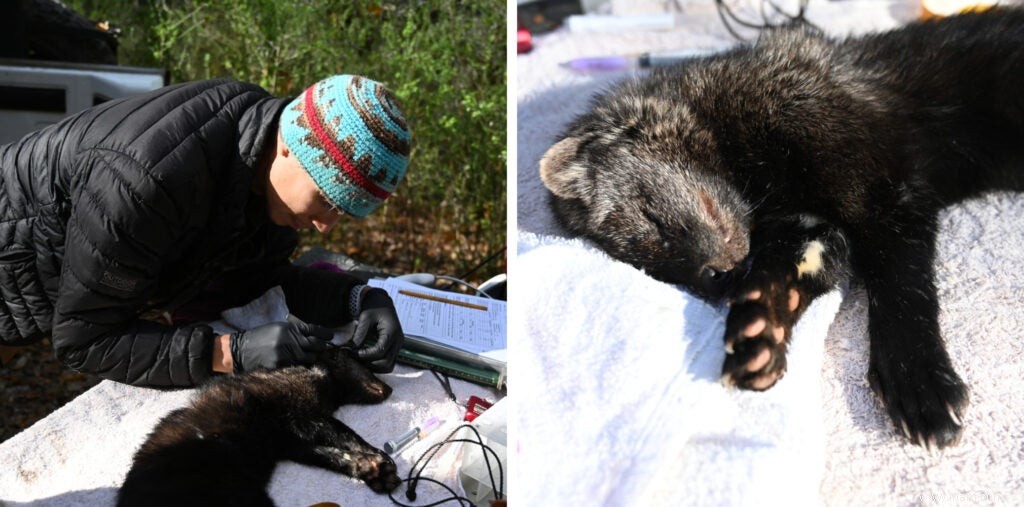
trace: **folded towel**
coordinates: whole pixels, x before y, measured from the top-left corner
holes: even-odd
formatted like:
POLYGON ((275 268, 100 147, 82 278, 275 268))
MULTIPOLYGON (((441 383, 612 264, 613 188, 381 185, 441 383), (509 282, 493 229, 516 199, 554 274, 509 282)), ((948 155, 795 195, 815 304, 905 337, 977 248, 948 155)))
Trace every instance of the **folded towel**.
POLYGON ((514 322, 517 411, 513 412, 519 452, 515 461, 517 482, 531 486, 517 491, 526 505, 539 505, 556 497, 560 504, 619 505, 741 505, 789 501, 798 504, 815 501, 823 469, 823 436, 820 394, 823 339, 842 299, 838 290, 814 301, 794 331, 787 375, 768 393, 756 393, 727 389, 719 383, 722 362, 725 308, 710 305, 671 285, 658 282, 633 267, 614 260, 580 241, 524 233, 519 236, 519 257, 516 265, 520 322, 514 322))
MULTIPOLYGON (((0 504, 46 506, 112 505, 135 452, 158 421, 169 412, 186 404, 194 390, 161 391, 104 381, 39 422, 0 445, 0 504)), ((335 416, 351 427, 367 441, 379 447, 386 441, 435 416, 445 421, 443 425, 394 457, 403 478, 417 459, 433 444, 440 441, 461 422, 464 410, 449 400, 438 382, 429 372, 399 365, 393 373, 381 377, 394 388, 391 398, 379 405, 341 407, 335 416)), ((391 504, 386 497, 374 493, 362 482, 324 470, 282 461, 278 466, 267 490, 280 506, 305 506, 326 501, 347 505, 391 504)), ((225 312, 219 326, 249 327, 287 316, 283 295, 272 289, 262 298, 243 308, 225 312)), ((458 489, 457 473, 460 457, 457 444, 440 453, 424 474, 458 489)), ((471 395, 493 400, 498 396, 494 390, 452 378, 452 389, 462 402, 471 395)), ((439 499, 448 495, 425 483, 418 490, 419 497, 439 499)))

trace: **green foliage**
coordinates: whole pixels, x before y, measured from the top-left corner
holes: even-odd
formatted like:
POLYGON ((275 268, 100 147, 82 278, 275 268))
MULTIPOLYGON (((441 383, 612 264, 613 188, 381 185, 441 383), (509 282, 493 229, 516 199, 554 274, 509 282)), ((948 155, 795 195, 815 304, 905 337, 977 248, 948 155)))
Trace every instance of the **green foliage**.
POLYGON ((362 261, 398 270, 428 269, 440 272, 459 272, 505 245, 506 189, 506 134, 505 5, 499 1, 459 2, 453 0, 325 1, 291 0, 76 0, 66 4, 94 20, 108 20, 123 29, 120 64, 167 67, 174 82, 226 76, 257 83, 276 95, 294 96, 319 79, 338 73, 361 74, 385 83, 397 97, 412 127, 413 141, 410 166, 405 183, 381 211, 363 224, 345 224, 326 238, 305 237, 306 244, 322 244, 339 251, 352 250, 352 243, 371 242, 356 246, 362 261), (381 247, 369 229, 406 245, 410 251, 381 247), (423 234, 437 234, 432 246, 423 244, 423 234))

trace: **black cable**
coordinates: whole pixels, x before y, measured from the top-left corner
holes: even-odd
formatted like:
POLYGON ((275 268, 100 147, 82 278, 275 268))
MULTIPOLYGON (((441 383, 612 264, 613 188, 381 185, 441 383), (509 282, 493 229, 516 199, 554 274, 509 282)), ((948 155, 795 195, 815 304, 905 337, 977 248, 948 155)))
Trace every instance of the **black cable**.
POLYGON ((788 14, 772 0, 762 0, 762 4, 766 3, 771 6, 776 13, 781 15, 791 22, 798 22, 807 25, 816 29, 821 31, 821 28, 807 20, 805 15, 809 0, 800 0, 798 4, 798 12, 794 15, 788 14))
MULTIPOLYGON (((435 279, 439 279, 444 280, 462 285, 471 289, 482 297, 485 297, 491 299, 495 299, 485 292, 482 291, 477 287, 465 281, 458 278, 444 275, 434 275, 435 279)), ((450 283, 449 288, 453 286, 450 283)))
MULTIPOLYGON (((735 18, 735 16, 729 8, 724 4, 723 0, 715 0, 716 9, 723 24, 729 33, 738 40, 742 41, 746 41, 747 39, 740 35, 731 25, 726 17, 725 12, 728 12, 730 17, 735 18)), ((738 22, 743 23, 741 21, 737 20, 738 22)))
POLYGON ((483 439, 476 427, 470 424, 463 424, 456 428, 442 441, 434 444, 416 461, 405 479, 400 482, 410 484, 406 489, 406 498, 411 501, 416 501, 415 489, 420 480, 440 485, 449 492, 451 496, 433 503, 415 506, 403 503, 394 498, 394 491, 388 493, 393 503, 402 507, 431 507, 445 503, 455 501, 462 505, 473 506, 472 502, 467 498, 458 496, 453 489, 439 481, 426 477, 422 477, 423 472, 430 461, 444 445, 451 443, 465 443, 478 444, 481 448, 491 484, 492 490, 495 494, 495 499, 504 499, 504 491, 498 485, 504 485, 504 472, 500 459, 495 451, 490 447, 483 443, 483 439), (462 438, 456 439, 451 438, 463 428, 469 428, 476 435, 476 440, 462 438), (488 452, 493 456, 498 469, 498 479, 496 483, 488 452))
POLYGON ((460 405, 457 400, 457 398, 451 386, 450 379, 447 374, 443 373, 431 368, 430 370, 433 375, 439 382, 449 398, 458 405, 460 405))
POLYGON ((770 0, 767 2, 763 0, 758 3, 758 9, 760 13, 763 25, 766 26, 770 24, 770 19, 769 21, 768 15, 765 8, 765 4, 770 2, 770 0))
POLYGON ((819 30, 821 29, 806 19, 806 12, 809 0, 799 0, 798 9, 796 15, 787 13, 772 0, 760 0, 758 8, 762 20, 760 24, 741 19, 724 0, 715 0, 716 9, 724 26, 731 35, 738 40, 745 42, 749 40, 738 33, 733 24, 752 29, 761 30, 782 26, 788 23, 801 23, 819 30), (772 23, 765 8, 766 3, 776 14, 782 16, 785 20, 779 23, 772 23))
MULTIPOLYGON (((429 462, 443 446, 452 443, 467 443, 480 445, 484 458, 492 488, 495 493, 495 499, 503 498, 503 490, 496 485, 504 483, 503 468, 497 454, 493 449, 482 442, 482 438, 477 431, 478 440, 464 439, 452 439, 450 434, 444 441, 433 444, 421 457, 410 471, 409 476, 401 482, 411 483, 406 491, 407 498, 414 502, 416 498, 415 489, 419 481, 424 480, 430 482, 439 483, 436 480, 421 476, 429 462), (497 484, 494 478, 494 473, 488 453, 493 456, 499 472, 497 484), (413 472, 422 460, 423 465, 413 478, 413 472)), ((463 428, 470 428, 477 432, 476 428, 467 424, 459 427, 452 434, 463 428)), ((444 499, 441 503, 452 499, 444 499)))
POLYGON ((498 256, 502 254, 506 251, 507 247, 502 247, 465 273, 456 278, 467 279, 471 275, 498 256))
MULTIPOLYGON (((393 496, 393 492, 388 493, 390 498, 394 504, 404 507, 432 507, 456 500, 460 505, 464 505, 468 507, 473 507, 472 503, 469 499, 460 496, 450 487, 444 483, 428 477, 420 477, 418 480, 436 484, 447 490, 451 496, 435 502, 433 503, 416 506, 409 504, 405 504, 397 500, 393 496)), ((415 501, 415 493, 410 500, 415 501)), ((409 478, 401 481, 404 482, 408 482, 409 478)))
POLYGON ((747 28, 762 29, 771 26, 767 23, 759 24, 742 20, 732 9, 731 7, 722 0, 715 0, 715 1, 720 13, 723 11, 736 23, 747 28))

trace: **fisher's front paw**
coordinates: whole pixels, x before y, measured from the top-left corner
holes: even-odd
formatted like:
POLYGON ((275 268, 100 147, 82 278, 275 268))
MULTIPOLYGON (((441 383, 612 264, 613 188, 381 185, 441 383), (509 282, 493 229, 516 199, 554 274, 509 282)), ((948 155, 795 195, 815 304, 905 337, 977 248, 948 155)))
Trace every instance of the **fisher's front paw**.
POLYGON ((722 384, 741 388, 762 391, 772 387, 786 372, 786 353, 793 326, 806 306, 799 287, 792 281, 792 276, 771 277, 764 274, 750 276, 742 283, 731 303, 724 340, 726 355, 722 373, 722 384))
POLYGON ((919 350, 905 350, 901 347, 891 347, 884 356, 880 355, 871 358, 868 376, 872 388, 884 404, 890 418, 897 429, 913 443, 931 449, 955 445, 959 442, 963 429, 963 420, 968 402, 968 392, 966 387, 953 369, 944 352, 935 351, 934 357, 928 357, 919 350))
POLYGON ((364 481, 372 490, 378 493, 386 493, 392 491, 399 485, 400 481, 394 461, 388 456, 382 452, 374 453, 360 453, 353 459, 354 469, 353 476, 364 481))

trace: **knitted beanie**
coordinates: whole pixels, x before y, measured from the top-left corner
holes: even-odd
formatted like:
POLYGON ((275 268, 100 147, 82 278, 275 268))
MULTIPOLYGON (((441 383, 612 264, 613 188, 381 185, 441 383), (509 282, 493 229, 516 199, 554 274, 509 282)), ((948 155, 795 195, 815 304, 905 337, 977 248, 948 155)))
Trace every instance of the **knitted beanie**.
POLYGON ((406 171, 410 147, 410 133, 406 122, 391 93, 379 83, 363 77, 348 75, 338 75, 319 81, 286 106, 280 118, 280 131, 285 144, 331 202, 340 209, 358 217, 364 217, 382 204, 385 199, 396 190, 406 171))

